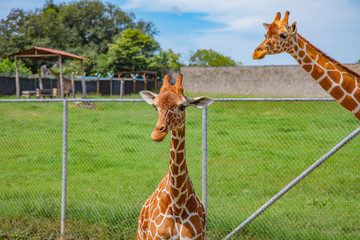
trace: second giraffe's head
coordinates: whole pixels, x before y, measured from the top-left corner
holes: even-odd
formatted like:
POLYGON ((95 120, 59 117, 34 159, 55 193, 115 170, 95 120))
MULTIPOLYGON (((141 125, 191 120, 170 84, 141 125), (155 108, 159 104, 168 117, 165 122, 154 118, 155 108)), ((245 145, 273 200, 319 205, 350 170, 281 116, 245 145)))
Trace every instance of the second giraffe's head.
POLYGON ((149 104, 155 107, 158 113, 158 121, 153 130, 151 136, 152 140, 160 142, 164 139, 169 131, 180 128, 184 127, 185 121, 185 111, 186 107, 191 106, 199 108, 203 108, 208 106, 215 101, 208 97, 198 97, 191 99, 187 97, 183 94, 182 79, 183 75, 179 74, 175 84, 171 86, 170 78, 167 74, 164 78, 164 82, 159 94, 158 95, 149 91, 141 91, 140 94, 145 101, 149 104))
POLYGON ((263 23, 263 25, 267 31, 265 35, 266 39, 257 47, 252 55, 253 59, 260 59, 264 58, 267 54, 271 55, 276 54, 283 52, 287 52, 291 51, 292 43, 297 30, 296 27, 296 22, 289 26, 288 23, 288 18, 290 13, 291 12, 287 11, 283 20, 281 20, 281 15, 279 11, 277 14, 272 24, 263 23))

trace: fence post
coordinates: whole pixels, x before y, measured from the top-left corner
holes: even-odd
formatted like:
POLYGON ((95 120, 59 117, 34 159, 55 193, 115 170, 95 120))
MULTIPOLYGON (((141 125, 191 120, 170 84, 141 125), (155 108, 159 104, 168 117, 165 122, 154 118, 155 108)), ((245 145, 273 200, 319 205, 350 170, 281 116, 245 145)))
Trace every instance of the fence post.
POLYGON ((204 207, 206 215, 207 213, 207 107, 205 107, 204 109, 203 107, 202 120, 202 130, 203 134, 202 139, 202 200, 204 207))
POLYGON ((124 79, 121 79, 120 84, 120 98, 123 99, 124 87, 124 79))
POLYGON ((15 72, 16 70, 15 74, 16 72, 15 79, 16 91, 16 95, 19 100, 20 96, 20 84, 19 75, 18 60, 16 56, 15 57, 15 72))
POLYGON ((61 232, 61 238, 64 239, 65 230, 66 210, 66 205, 67 185, 67 142, 68 122, 68 103, 66 99, 64 99, 63 102, 63 146, 62 167, 62 192, 61 213, 61 229, 60 234, 61 232))
POLYGON ((82 86, 83 98, 86 98, 86 87, 85 76, 84 67, 83 60, 81 60, 81 78, 82 86))

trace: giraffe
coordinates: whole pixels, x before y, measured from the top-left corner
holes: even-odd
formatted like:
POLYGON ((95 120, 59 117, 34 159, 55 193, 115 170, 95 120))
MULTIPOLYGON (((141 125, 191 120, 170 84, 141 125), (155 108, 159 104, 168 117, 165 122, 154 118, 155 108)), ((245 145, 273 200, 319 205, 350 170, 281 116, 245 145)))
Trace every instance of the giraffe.
POLYGON ((353 114, 356 118, 360 120, 360 86, 358 81, 360 80, 360 74, 352 70, 333 59, 314 46, 307 40, 297 33, 296 22, 289 26, 288 24, 288 20, 290 12, 287 11, 283 20, 282 21, 280 12, 277 13, 273 23, 269 24, 265 23, 263 25, 267 31, 265 36, 266 38, 255 50, 253 54, 253 59, 263 59, 267 54, 271 55, 286 52, 293 56, 297 62, 301 65, 304 70, 309 73, 316 82, 345 108, 353 114))
MULTIPOLYGON (((67 79, 63 77, 64 93, 65 96, 70 96, 71 91, 72 87, 71 80, 67 79)), ((60 82, 60 74, 55 72, 50 68, 46 68, 46 71, 51 74, 57 78, 57 83, 58 95, 61 91, 59 90, 61 89, 60 82)))
POLYGON ((137 239, 145 240, 156 239, 171 239, 192 240, 199 239, 203 240, 205 236, 205 230, 206 214, 203 205, 195 193, 194 188, 189 176, 185 156, 185 108, 189 106, 200 108, 204 108, 214 102, 211 98, 205 97, 199 97, 191 99, 187 97, 183 94, 182 79, 182 75, 178 74, 176 84, 171 85, 169 75, 164 76, 164 83, 158 95, 148 91, 141 91, 140 94, 147 103, 154 106, 158 113, 158 121, 153 130, 151 136, 152 140, 159 142, 165 138, 168 132, 171 132, 170 157, 169 166, 169 170, 160 182, 157 188, 144 204, 141 211, 138 222, 138 226, 137 239))

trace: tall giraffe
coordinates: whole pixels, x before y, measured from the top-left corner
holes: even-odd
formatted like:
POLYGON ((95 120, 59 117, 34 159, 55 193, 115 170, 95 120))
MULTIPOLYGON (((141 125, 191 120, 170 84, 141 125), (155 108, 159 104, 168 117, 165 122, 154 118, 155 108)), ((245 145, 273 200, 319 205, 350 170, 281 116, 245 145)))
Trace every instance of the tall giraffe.
MULTIPOLYGON (((71 80, 67 79, 63 77, 64 93, 65 93, 64 95, 70 96, 71 91, 72 87, 71 80)), ((46 68, 46 71, 51 74, 57 78, 57 84, 58 94, 60 94, 61 93, 60 88, 61 90, 60 74, 55 72, 50 68, 46 68)))
POLYGON ((158 113, 158 121, 153 130, 151 136, 152 140, 159 142, 163 140, 169 131, 171 134, 170 155, 169 170, 160 182, 157 188, 144 204, 141 211, 138 222, 138 227, 137 238, 142 240, 159 239, 203 240, 205 236, 205 211, 203 205, 195 193, 194 188, 189 176, 185 156, 185 108, 189 106, 200 108, 204 108, 213 103, 213 99, 206 97, 199 97, 191 99, 183 95, 182 79, 182 75, 178 75, 176 83, 171 85, 169 76, 165 76, 163 85, 158 95, 148 91, 141 91, 140 94, 146 102, 155 107, 158 113))
POLYGON ((313 45, 299 34, 298 35, 295 21, 290 27, 288 24, 289 11, 287 11, 283 20, 281 20, 281 13, 277 13, 273 23, 269 24, 264 23, 263 25, 267 31, 266 38, 256 49, 253 54, 253 59, 261 59, 268 55, 277 54, 282 52, 286 52, 293 56, 302 67, 306 71, 313 77, 315 81, 319 83, 321 87, 333 97, 344 107, 360 120, 360 86, 358 81, 360 81, 360 74, 341 64, 324 53, 313 45))

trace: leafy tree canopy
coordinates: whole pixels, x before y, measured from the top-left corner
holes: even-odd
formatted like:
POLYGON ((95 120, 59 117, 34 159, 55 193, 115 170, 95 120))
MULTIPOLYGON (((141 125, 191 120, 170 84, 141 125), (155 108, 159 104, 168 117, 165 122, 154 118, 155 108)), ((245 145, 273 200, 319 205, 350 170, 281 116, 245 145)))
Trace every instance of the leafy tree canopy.
MULTIPOLYGON (((56 4, 51 0, 47 0, 43 7, 32 11, 27 11, 20 9, 12 9, 7 18, 0 21, 0 58, 4 58, 11 53, 38 46, 62 50, 91 59, 91 61, 85 63, 85 71, 88 75, 99 73, 126 71, 157 70, 163 74, 169 69, 179 70, 181 64, 179 60, 180 54, 174 53, 171 49, 163 51, 153 37, 158 33, 153 23, 141 19, 136 21, 134 13, 127 13, 110 3, 104 3, 98 0, 81 0, 64 3, 56 4)), ((233 59, 211 49, 198 49, 190 58, 190 66, 234 66, 242 64, 236 63, 233 59)), ((39 70, 37 62, 23 59, 23 63, 35 73, 39 70)), ((78 61, 73 61, 71 71, 79 71, 78 61)))
MULTIPOLYGON (((15 71, 15 62, 10 60, 7 58, 3 59, 0 59, 0 73, 14 73, 15 71)), ((31 73, 30 69, 25 66, 21 61, 20 59, 18 62, 18 67, 19 73, 22 73, 31 74, 31 73)))
POLYGON ((172 49, 165 50, 160 49, 154 56, 153 61, 154 65, 155 65, 161 68, 170 69, 179 70, 182 64, 180 62, 179 57, 180 59, 180 54, 178 54, 174 53, 172 49))
MULTIPOLYGON (((118 7, 109 3, 104 4, 97 0, 83 0, 66 3, 62 3, 58 5, 54 4, 53 0, 47 0, 43 8, 32 11, 25 11, 21 9, 13 9, 6 19, 2 19, 0 23, 0 57, 5 57, 9 54, 15 52, 35 46, 40 46, 62 50, 93 59, 99 55, 107 52, 109 44, 114 42, 122 33, 126 29, 138 29, 145 34, 152 36, 158 33, 153 23, 142 20, 135 21, 135 15, 132 13, 125 13, 118 7)), ((94 63, 86 65, 87 70, 89 73, 94 63)), ((34 64, 30 61, 27 61, 28 65, 34 64)), ((36 66, 31 67, 36 71, 36 66)))
POLYGON ((120 71, 134 71, 145 70, 151 66, 152 58, 154 53, 159 47, 158 43, 149 35, 145 34, 138 29, 127 29, 123 31, 120 37, 116 40, 114 44, 108 44, 109 49, 108 53, 99 60, 107 63, 102 65, 109 70, 113 72, 120 71))
POLYGON ((231 57, 225 56, 222 54, 214 50, 210 49, 209 50, 205 49, 199 49, 195 53, 194 52, 190 58, 190 66, 232 66, 241 65, 241 62, 237 63, 231 57))

